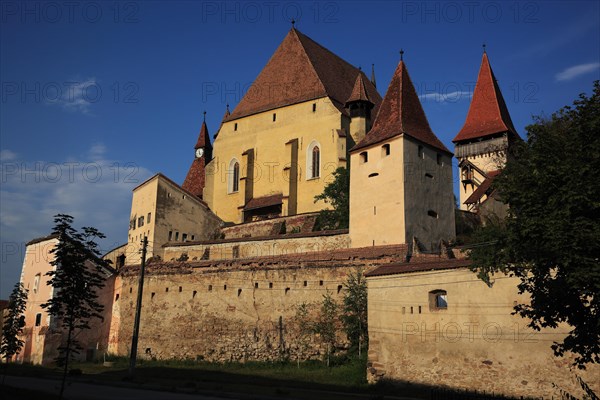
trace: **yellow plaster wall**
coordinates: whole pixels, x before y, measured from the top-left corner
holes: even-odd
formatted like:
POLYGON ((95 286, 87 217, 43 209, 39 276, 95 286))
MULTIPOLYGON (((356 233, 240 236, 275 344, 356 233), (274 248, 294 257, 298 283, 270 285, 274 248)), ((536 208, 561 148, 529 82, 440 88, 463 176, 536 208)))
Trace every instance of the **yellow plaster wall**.
POLYGON ((228 193, 228 173, 231 160, 235 157, 240 163, 240 177, 246 177, 245 157, 241 154, 250 149, 254 149, 255 154, 254 183, 254 198, 282 192, 285 198, 281 214, 287 215, 287 201, 286 197, 289 193, 289 174, 283 169, 290 166, 290 151, 287 142, 297 138, 299 146, 298 155, 298 204, 297 213, 317 211, 328 207, 323 202, 314 203, 314 197, 322 192, 332 173, 339 166, 345 166, 346 162, 340 159, 340 153, 347 151, 346 138, 338 135, 336 130, 342 128, 342 115, 327 97, 253 115, 224 123, 221 127, 214 143, 214 157, 207 167, 206 200, 213 212, 225 221, 237 223, 242 222, 242 209, 244 202, 245 182, 241 180, 238 193, 228 193), (306 150, 314 139, 320 144, 321 164, 320 178, 307 180, 306 150), (316 112, 311 111, 316 103, 316 112), (272 121, 276 112, 276 122, 272 121))
MULTIPOLYGON (((517 294, 518 279, 498 274, 490 288, 467 268, 450 270, 420 272, 368 278, 369 364, 368 375, 371 382, 382 377, 422 384, 491 392, 514 396, 550 397, 558 395, 558 387, 576 396, 581 394, 570 367, 570 358, 555 358, 550 347, 553 341, 561 340, 569 329, 563 325, 555 330, 547 329, 538 332, 528 328, 526 320, 511 314, 515 302, 527 302, 526 296, 517 294), (449 307, 445 310, 429 310, 429 292, 436 289, 446 290, 449 307)), ((587 371, 576 371, 598 392, 600 383, 596 378, 600 370, 597 365, 587 371)))
POLYGON ((169 232, 172 232, 172 241, 179 241, 183 241, 183 234, 187 234, 187 240, 207 240, 215 237, 222 221, 211 212, 204 203, 187 192, 182 190, 161 175, 157 175, 134 190, 132 204, 131 219, 136 218, 136 229, 130 230, 126 255, 126 264, 139 264, 141 259, 140 249, 143 236, 147 234, 148 240, 147 257, 162 253, 161 246, 169 241, 169 232), (146 222, 141 228, 137 224, 137 218, 143 215, 146 222), (150 223, 147 222, 147 213, 151 213, 150 223), (176 233, 180 234, 176 240, 176 233))
POLYGON ((405 243, 404 187, 403 178, 404 171, 403 152, 404 143, 402 137, 398 136, 387 142, 390 146, 390 155, 384 156, 382 147, 384 143, 380 143, 357 152, 352 153, 350 157, 350 232, 351 246, 354 248, 367 246, 405 243), (368 152, 368 160, 365 164, 360 157, 363 152, 368 152), (372 173, 379 175, 369 177, 372 173))

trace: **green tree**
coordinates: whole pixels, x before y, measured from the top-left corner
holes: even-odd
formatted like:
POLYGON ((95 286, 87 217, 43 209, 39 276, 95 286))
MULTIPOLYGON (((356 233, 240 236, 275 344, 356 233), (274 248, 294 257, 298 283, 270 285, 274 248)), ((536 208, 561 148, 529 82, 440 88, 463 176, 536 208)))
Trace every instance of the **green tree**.
POLYGON ((310 338, 314 330, 314 323, 311 317, 311 306, 305 302, 303 302, 296 307, 295 321, 297 326, 297 347, 298 345, 297 363, 298 369, 300 366, 300 361, 303 354, 308 350, 310 343, 310 338))
POLYGON ((357 349, 360 357, 362 349, 368 346, 367 300, 367 286, 363 269, 359 266, 355 271, 348 274, 347 280, 344 284, 345 288, 343 302, 343 309, 342 320, 346 334, 353 349, 357 349))
POLYGON ((94 318, 103 319, 101 313, 104 307, 99 303, 97 291, 103 287, 105 278, 103 268, 108 267, 108 262, 99 258, 100 253, 95 240, 106 237, 95 228, 87 227, 82 228, 82 233, 72 228, 73 216, 59 214, 54 217, 55 226, 52 233, 58 235, 58 244, 51 252, 55 257, 51 263, 55 268, 46 274, 50 278, 47 283, 54 288, 54 296, 42 305, 52 317, 56 318, 66 334, 66 340, 59 347, 58 365, 64 365, 63 378, 60 393, 61 399, 63 394, 69 361, 83 349, 76 339, 76 333, 90 328, 90 321, 94 318))
POLYGON ((321 210, 318 224, 319 230, 342 229, 347 229, 349 225, 349 188, 350 182, 348 169, 339 166, 333 174, 333 181, 326 185, 323 192, 315 197, 315 203, 322 200, 327 204, 331 204, 333 210, 321 210))
POLYGON ((330 366, 330 357, 336 346, 336 338, 339 327, 339 315, 338 317, 339 306, 333 298, 330 292, 328 290, 327 293, 323 295, 323 300, 317 320, 314 326, 315 333, 319 334, 323 343, 327 345, 327 366, 330 366))
POLYGON ((520 277, 519 291, 530 295, 530 302, 515 306, 515 313, 530 320, 529 326, 537 330, 543 327, 556 328, 561 322, 570 325, 570 332, 561 343, 555 342, 552 347, 556 356, 563 356, 567 351, 575 354, 575 364, 581 368, 587 363, 600 363, 600 180, 597 175, 600 168, 600 83, 596 80, 591 98, 582 93, 572 106, 564 107, 549 118, 536 117, 533 124, 527 127, 528 141, 516 144, 505 169, 494 184, 509 207, 508 217, 502 222, 488 224, 478 232, 481 242, 471 250, 470 255, 480 276, 487 281, 497 270, 520 277))
POLYGON ((19 335, 23 333, 23 329, 25 326, 25 320, 24 313, 26 309, 28 290, 24 288, 23 284, 18 281, 15 285, 9 297, 8 310, 8 314, 4 322, 2 329, 2 338, 0 348, 0 354, 5 358, 8 363, 12 357, 20 351, 24 343, 23 340, 19 339, 19 335))

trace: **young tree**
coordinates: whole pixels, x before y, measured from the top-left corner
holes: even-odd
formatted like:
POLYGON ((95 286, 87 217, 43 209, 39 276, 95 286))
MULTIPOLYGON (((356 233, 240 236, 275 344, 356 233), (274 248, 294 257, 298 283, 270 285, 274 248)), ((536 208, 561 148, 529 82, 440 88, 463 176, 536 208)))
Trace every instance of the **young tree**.
POLYGON ((321 340, 327 345, 327 366, 330 366, 330 357, 336 345, 336 337, 339 326, 338 312, 339 308, 338 304, 337 304, 328 290, 327 293, 323 296, 323 300, 318 318, 314 326, 314 331, 321 336, 321 340))
POLYGON ((2 338, 0 348, 0 354, 5 358, 8 363, 12 357, 20 351, 24 343, 18 336, 23 333, 23 329, 25 326, 25 320, 24 313, 26 309, 26 305, 28 290, 24 288, 23 284, 19 282, 15 286, 9 298, 8 310, 8 314, 2 328, 2 338))
POLYGON ((349 188, 350 182, 348 169, 339 166, 333 174, 334 179, 330 184, 326 185, 322 194, 315 196, 315 202, 322 200, 327 203, 332 205, 333 210, 322 210, 319 215, 319 227, 321 230, 334 229, 346 229, 349 225, 349 188))
POLYGON ((368 346, 367 300, 367 286, 363 269, 359 266, 355 271, 348 274, 347 280, 344 284, 345 289, 343 303, 343 309, 342 320, 346 334, 353 349, 358 349, 358 353, 360 358, 362 348, 368 346))
POLYGON ((101 314, 103 307, 98 301, 98 290, 104 286, 105 277, 102 269, 109 266, 108 262, 99 258, 100 254, 95 240, 106 237, 94 228, 86 227, 82 228, 82 233, 72 227, 73 217, 59 213, 54 219, 55 225, 53 233, 58 235, 58 245, 50 252, 54 255, 54 259, 51 263, 55 268, 46 274, 50 278, 47 283, 54 288, 54 296, 42 305, 52 317, 57 318, 66 335, 66 340, 59 348, 58 364, 64 366, 63 377, 60 394, 61 399, 63 394, 69 361, 82 349, 76 338, 76 332, 90 328, 90 320, 94 318, 103 319, 101 314))
POLYGON ((310 337, 314 330, 313 327, 313 322, 311 318, 311 306, 305 302, 303 302, 296 307, 295 321, 297 326, 297 343, 298 347, 297 362, 298 369, 300 366, 300 361, 302 354, 308 350, 310 342, 310 337))
POLYGON ((509 206, 508 217, 500 224, 489 224, 479 232, 482 243, 472 249, 470 255, 481 277, 487 279, 496 271, 508 272, 520 278, 519 291, 530 295, 530 303, 515 306, 516 313, 531 320, 529 326, 537 330, 543 327, 557 328, 558 324, 566 322, 572 328, 563 341, 552 345, 556 357, 571 351, 575 356, 575 364, 581 368, 587 363, 600 363, 600 180, 597 175, 600 168, 600 83, 596 80, 591 98, 582 93, 572 107, 564 107, 548 119, 537 117, 534 124, 527 127, 528 141, 517 145, 504 170, 494 183, 503 199, 509 206))

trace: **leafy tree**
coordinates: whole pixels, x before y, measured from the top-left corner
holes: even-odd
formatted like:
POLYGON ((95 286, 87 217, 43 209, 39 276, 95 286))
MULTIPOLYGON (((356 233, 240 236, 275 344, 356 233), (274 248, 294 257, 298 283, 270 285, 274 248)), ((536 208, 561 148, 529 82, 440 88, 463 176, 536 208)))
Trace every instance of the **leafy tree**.
POLYGON ((315 203, 321 200, 328 204, 332 204, 333 210, 321 210, 319 217, 318 224, 320 230, 339 229, 346 229, 349 225, 349 193, 350 179, 348 169, 339 166, 333 174, 333 181, 326 185, 323 192, 315 197, 315 203))
POLYGON ((323 297, 323 299, 318 318, 314 326, 315 333, 319 334, 322 340, 327 346, 327 366, 330 366, 330 357, 336 346, 336 335, 339 328, 339 320, 338 316, 339 306, 333 298, 330 292, 328 291, 323 297))
POLYGON ((57 319, 66 333, 66 340, 59 348, 58 364, 64 366, 63 379, 60 394, 62 399, 69 361, 83 349, 76 339, 76 333, 90 328, 90 320, 94 318, 103 319, 101 314, 103 307, 98 301, 97 291, 103 287, 105 278, 102 269, 108 266, 108 262, 99 258, 100 253, 95 240, 106 237, 95 228, 87 227, 82 228, 82 233, 72 227, 73 217, 59 213, 54 219, 55 225, 53 233, 58 235, 58 244, 51 252, 55 257, 51 263, 55 268, 46 274, 50 278, 47 283, 54 288, 54 296, 42 305, 50 315, 57 319))
POLYGON ((26 309, 28 290, 24 288, 23 283, 17 282, 9 298, 8 310, 8 314, 2 328, 2 339, 0 347, 0 354, 5 358, 8 363, 12 357, 20 351, 24 343, 18 336, 23 333, 23 329, 25 326, 25 320, 24 313, 26 309))
POLYGON ((347 280, 344 284, 345 289, 343 303, 343 311, 342 320, 346 334, 350 342, 352 348, 357 349, 360 357, 362 348, 366 348, 368 344, 367 304, 367 286, 363 269, 359 267, 354 271, 349 274, 347 280))
POLYGON ((582 93, 572 106, 566 106, 548 118, 536 117, 533 124, 527 127, 528 141, 516 145, 503 172, 493 183, 509 207, 508 217, 499 224, 488 224, 478 233, 483 236, 482 244, 473 248, 470 255, 480 276, 487 279, 498 270, 520 277, 519 292, 530 294, 530 303, 516 305, 514 313, 530 319, 529 326, 537 330, 543 327, 555 328, 561 323, 567 323, 572 328, 563 341, 552 345, 556 357, 571 351, 575 356, 575 364, 581 368, 587 363, 600 363, 600 180, 598 176, 600 165, 600 83, 596 80, 591 98, 582 93))
POLYGON ((297 325, 297 334, 298 350, 297 361, 298 369, 300 366, 300 359, 302 354, 308 350, 310 342, 310 337, 314 330, 313 324, 314 324, 310 316, 311 312, 311 305, 304 302, 297 306, 296 311, 295 317, 295 321, 297 325))

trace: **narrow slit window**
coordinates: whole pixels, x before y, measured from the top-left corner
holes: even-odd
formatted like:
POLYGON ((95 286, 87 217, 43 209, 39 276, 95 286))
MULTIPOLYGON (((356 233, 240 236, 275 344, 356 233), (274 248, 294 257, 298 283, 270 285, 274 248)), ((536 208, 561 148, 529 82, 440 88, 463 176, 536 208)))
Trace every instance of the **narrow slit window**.
POLYGON ((41 321, 42 315, 41 313, 37 313, 36 316, 35 322, 35 326, 39 326, 41 325, 41 321))
POLYGON ((312 108, 312 112, 316 112, 316 103, 313 103, 312 108))
POLYGON ((425 158, 424 157, 424 149, 422 145, 419 145, 418 148, 418 157, 421 159, 425 158))
POLYGON ((382 156, 389 156, 390 154, 390 144, 384 144, 382 147, 382 156))
POLYGON ((437 164, 441 166, 443 166, 442 155, 438 153, 436 157, 437 164))
POLYGON ((238 127, 238 124, 236 123, 234 123, 234 131, 237 131, 238 127))
POLYGON ((168 241, 171 241, 173 236, 173 232, 171 231, 169 231, 168 236, 168 241))
POLYGON ((276 123, 276 113, 273 113, 272 118, 274 123, 275 121, 276 123))
POLYGON ((368 152, 362 152, 361 154, 360 152, 360 157, 361 163, 367 163, 368 161, 368 152))

